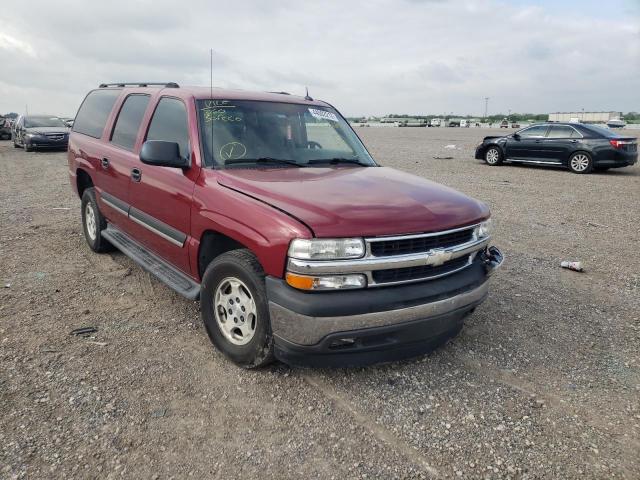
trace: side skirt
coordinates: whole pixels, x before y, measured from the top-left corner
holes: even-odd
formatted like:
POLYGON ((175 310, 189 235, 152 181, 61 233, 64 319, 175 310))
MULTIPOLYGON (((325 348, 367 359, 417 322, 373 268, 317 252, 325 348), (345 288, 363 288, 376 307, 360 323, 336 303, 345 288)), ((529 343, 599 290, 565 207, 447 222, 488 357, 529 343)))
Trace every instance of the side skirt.
POLYGON ((102 231, 102 236, 117 248, 139 265, 157 278, 166 285, 187 298, 191 300, 195 300, 199 299, 200 291, 200 285, 192 279, 148 250, 112 224, 108 224, 107 228, 102 231))

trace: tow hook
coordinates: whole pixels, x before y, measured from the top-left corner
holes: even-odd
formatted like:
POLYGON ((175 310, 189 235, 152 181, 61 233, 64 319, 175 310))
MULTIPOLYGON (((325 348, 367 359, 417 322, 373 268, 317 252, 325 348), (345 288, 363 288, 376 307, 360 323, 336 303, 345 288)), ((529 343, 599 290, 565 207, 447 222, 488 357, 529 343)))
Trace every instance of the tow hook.
POLYGON ((481 252, 481 258, 483 262, 488 276, 492 275, 496 270, 500 268, 504 260, 504 257, 502 253, 496 246, 491 246, 481 252))

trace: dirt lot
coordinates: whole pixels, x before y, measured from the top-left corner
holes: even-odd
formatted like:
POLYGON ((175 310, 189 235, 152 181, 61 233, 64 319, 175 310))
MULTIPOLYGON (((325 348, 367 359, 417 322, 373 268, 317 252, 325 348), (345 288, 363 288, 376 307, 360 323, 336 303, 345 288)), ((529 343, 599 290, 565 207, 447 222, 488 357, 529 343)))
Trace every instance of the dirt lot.
POLYGON ((431 355, 412 361, 352 370, 300 370, 279 364, 261 371, 244 371, 232 365, 213 349, 200 322, 197 303, 186 301, 138 268, 122 254, 97 255, 90 252, 82 236, 78 202, 67 182, 65 153, 26 153, 0 141, 0 373, 0 478, 503 478, 639 478, 640 466, 640 166, 600 174, 580 175, 550 168, 513 166, 489 167, 473 159, 473 146, 491 130, 467 129, 358 128, 378 162, 441 182, 489 203, 498 228, 494 239, 508 260, 493 282, 491 297, 470 317, 461 335, 431 355), (95 338, 70 337, 69 331, 80 326, 97 326, 95 338), (562 259, 583 261, 585 274, 558 268, 562 259), (433 155, 453 155, 451 160, 434 160, 433 155))

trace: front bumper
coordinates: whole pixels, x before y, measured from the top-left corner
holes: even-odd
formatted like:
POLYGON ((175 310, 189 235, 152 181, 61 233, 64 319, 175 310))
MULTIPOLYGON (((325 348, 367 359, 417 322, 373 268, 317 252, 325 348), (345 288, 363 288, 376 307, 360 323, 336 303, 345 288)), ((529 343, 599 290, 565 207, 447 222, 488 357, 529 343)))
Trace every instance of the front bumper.
POLYGON ((55 140, 49 139, 45 137, 25 137, 24 144, 32 148, 55 148, 66 149, 68 145, 68 137, 59 140, 55 140))
POLYGON ((392 287, 351 291, 312 293, 301 292, 290 287, 282 280, 271 277, 267 278, 267 290, 276 357, 287 364, 318 366, 352 366, 403 359, 426 353, 440 345, 460 331, 464 317, 486 298, 488 291, 487 277, 502 265, 503 256, 494 246, 486 250, 466 269, 442 278, 418 283, 392 287))

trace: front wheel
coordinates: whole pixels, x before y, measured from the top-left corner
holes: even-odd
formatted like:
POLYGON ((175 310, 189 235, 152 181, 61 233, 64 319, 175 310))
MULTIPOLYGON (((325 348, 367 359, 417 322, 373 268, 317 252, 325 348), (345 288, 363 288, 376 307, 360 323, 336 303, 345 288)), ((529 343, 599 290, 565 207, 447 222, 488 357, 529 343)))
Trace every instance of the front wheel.
POLYGON ((254 368, 266 365, 273 361, 273 340, 264 279, 265 275, 259 262, 249 250, 241 249, 225 253, 214 259, 206 269, 201 286, 201 314, 204 325, 213 344, 226 356, 235 363, 245 368, 254 368))
POLYGON ((490 147, 485 153, 485 162, 489 165, 493 166, 502 164, 503 159, 502 158, 502 152, 496 147, 490 147))
POLYGON ((573 173, 582 174, 590 173, 593 168, 593 162, 591 156, 585 152, 577 152, 572 155, 569 160, 568 165, 570 169, 573 173))

